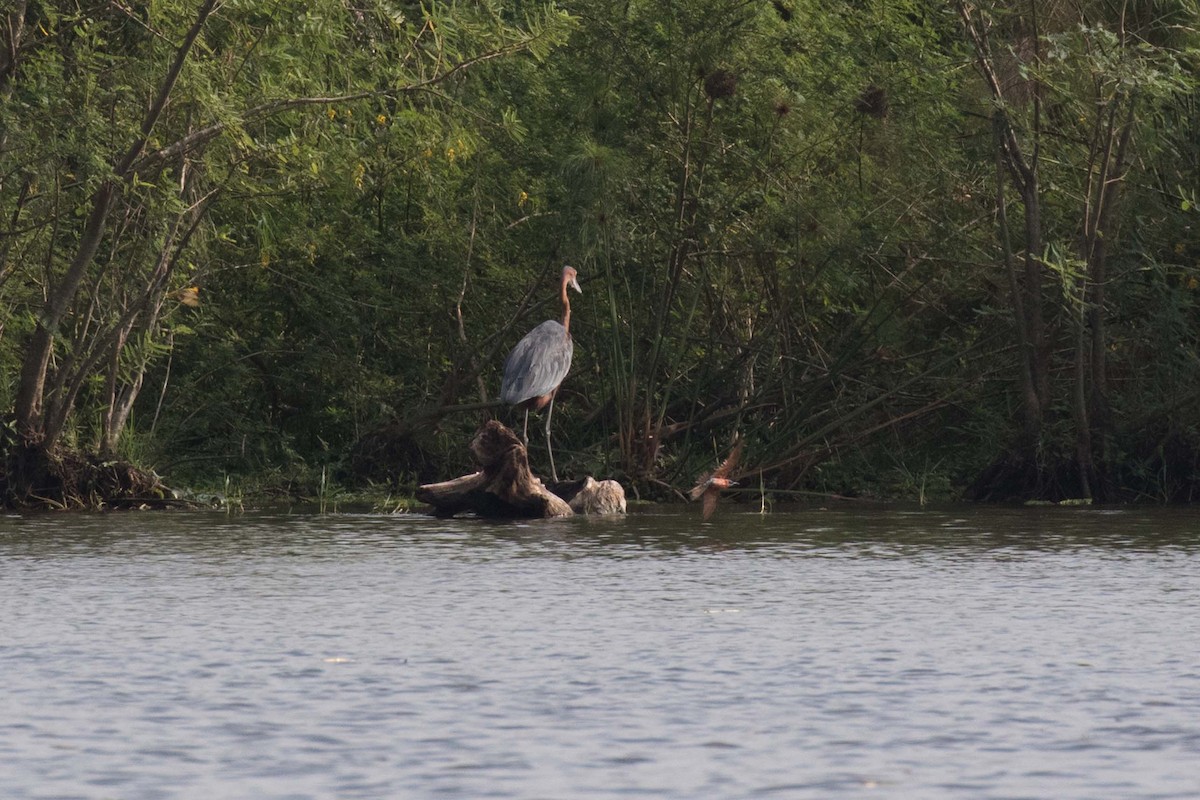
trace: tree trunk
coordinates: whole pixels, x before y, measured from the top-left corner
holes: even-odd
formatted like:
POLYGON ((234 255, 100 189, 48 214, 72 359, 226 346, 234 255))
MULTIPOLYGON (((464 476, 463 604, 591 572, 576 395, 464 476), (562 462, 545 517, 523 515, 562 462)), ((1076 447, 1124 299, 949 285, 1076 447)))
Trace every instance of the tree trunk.
POLYGON ((91 206, 75 256, 61 280, 49 287, 46 304, 25 352, 14 408, 18 433, 27 441, 45 449, 52 448, 56 437, 48 434, 41 423, 46 377, 55 337, 99 248, 110 213, 125 181, 130 179, 133 167, 163 111, 195 41, 215 7, 217 0, 205 0, 194 21, 177 50, 154 100, 143 119, 139 134, 114 166, 114 177, 104 182, 91 198, 91 206))
POLYGON ((52 287, 45 308, 26 347, 15 404, 15 417, 18 433, 27 440, 48 449, 55 443, 45 435, 41 422, 46 376, 55 336, 59 326, 77 292, 88 267, 94 258, 103 237, 105 226, 114 201, 116 187, 112 181, 107 181, 93 194, 91 211, 86 221, 78 250, 62 280, 52 287))
POLYGON ((998 234, 1009 287, 1009 292, 1018 342, 1019 362, 1019 376, 1022 400, 1023 437, 1026 442, 1035 443, 1039 439, 1042 422, 1042 405, 1037 387, 1038 368, 1036 332, 1031 324, 1026 309, 1027 297, 1011 244, 1011 230, 1008 223, 1002 129, 1008 122, 998 111, 994 118, 994 126, 996 130, 996 201, 998 234))
MULTIPOLYGON (((1010 446, 976 480, 967 495, 980 501, 1042 495, 1047 476, 1041 461, 1041 447, 1046 416, 1051 406, 1051 347, 1044 316, 1045 290, 1044 243, 1040 170, 1041 118, 1041 88, 1036 81, 1029 82, 1030 118, 1028 122, 1028 140, 1022 143, 1009 116, 1010 99, 1006 94, 1007 84, 1000 78, 991 49, 989 19, 964 0, 958 0, 956 6, 975 56, 976 65, 994 105, 993 128, 997 151, 997 210, 1001 240, 1020 349, 1021 426, 1010 446), (1007 217, 1004 183, 1004 175, 1019 196, 1023 209, 1022 267, 1016 266, 1007 217)), ((1036 17, 1032 36, 1034 61, 1040 61, 1036 17)))
MULTIPOLYGON (((1135 117, 1136 99, 1130 96, 1126 101, 1125 118, 1118 126, 1116 120, 1121 100, 1112 101, 1104 131, 1103 147, 1094 147, 1093 152, 1099 159, 1099 175, 1089 187, 1083 239, 1083 257, 1086 277, 1085 314, 1086 333, 1081 329, 1077 353, 1078 404, 1085 411, 1087 464, 1092 470, 1092 488, 1103 498, 1107 496, 1110 482, 1108 444, 1111 438, 1111 417, 1108 401, 1107 367, 1106 288, 1108 282, 1107 255, 1109 242, 1115 235, 1114 224, 1121 186, 1129 167, 1129 149, 1135 117)), ((1081 452, 1081 469, 1085 457, 1081 452)))
POLYGON ((422 485, 416 492, 417 499, 432 506, 436 516, 449 517, 469 511, 486 518, 548 518, 570 516, 576 513, 604 514, 625 512, 624 490, 614 481, 595 481, 591 478, 570 487, 570 503, 547 488, 529 469, 525 446, 517 436, 499 421, 489 420, 477 433, 470 445, 471 451, 482 467, 481 471, 440 483, 422 485))

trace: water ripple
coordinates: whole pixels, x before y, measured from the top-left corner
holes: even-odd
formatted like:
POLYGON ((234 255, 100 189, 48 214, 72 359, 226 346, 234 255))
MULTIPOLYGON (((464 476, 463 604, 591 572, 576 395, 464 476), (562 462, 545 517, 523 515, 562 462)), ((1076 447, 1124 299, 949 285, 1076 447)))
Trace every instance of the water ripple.
POLYGON ((7 699, 0 725, 0 784, 5 798, 331 797, 686 798, 902 796, 928 798, 1193 798, 1200 795, 1196 760, 1200 752, 1200 529, 1188 513, 1082 509, 809 512, 771 515, 739 514, 731 506, 703 527, 692 514, 653 513, 620 520, 496 525, 413 516, 125 515, 10 517, 0 518, 0 664, 7 699))

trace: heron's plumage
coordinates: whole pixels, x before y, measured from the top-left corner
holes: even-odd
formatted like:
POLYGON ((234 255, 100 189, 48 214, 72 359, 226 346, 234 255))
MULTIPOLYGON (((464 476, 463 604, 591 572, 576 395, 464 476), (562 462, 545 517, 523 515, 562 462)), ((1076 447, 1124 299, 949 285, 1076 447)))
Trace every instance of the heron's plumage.
POLYGON ((560 322, 553 320, 547 320, 536 327, 518 342, 506 359, 501 390, 501 398, 506 404, 515 405, 549 395, 560 385, 569 372, 573 353, 573 341, 560 322))

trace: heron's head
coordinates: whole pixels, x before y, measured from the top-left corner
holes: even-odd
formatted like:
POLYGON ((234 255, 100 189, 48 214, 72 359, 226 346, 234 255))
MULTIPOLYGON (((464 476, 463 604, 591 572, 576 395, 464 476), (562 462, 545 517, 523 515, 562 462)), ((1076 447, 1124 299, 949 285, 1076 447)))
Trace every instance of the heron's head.
POLYGON ((582 290, 577 280, 577 272, 575 268, 569 265, 563 267, 562 280, 563 286, 569 286, 577 292, 582 293, 582 290))

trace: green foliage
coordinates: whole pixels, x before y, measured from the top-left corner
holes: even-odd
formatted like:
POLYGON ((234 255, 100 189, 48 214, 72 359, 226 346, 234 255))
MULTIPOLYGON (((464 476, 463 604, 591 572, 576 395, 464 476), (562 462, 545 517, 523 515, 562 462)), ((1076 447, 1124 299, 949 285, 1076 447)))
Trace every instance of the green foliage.
MULTIPOLYGON (((494 398, 505 352, 539 320, 559 315, 553 278, 564 261, 578 267, 585 291, 572 316, 576 363, 559 396, 553 433, 568 472, 594 471, 662 496, 714 462, 737 429, 747 440, 745 463, 772 489, 931 494, 968 481, 1008 444, 1020 404, 1014 315, 995 224, 997 189, 990 112, 959 17, 944 3, 705 0, 432 3, 226 2, 206 22, 128 177, 115 176, 197 11, 193 3, 28 6, 19 63, 0 80, 0 402, 13 406, 28 342, 81 245, 98 190, 117 179, 119 192, 95 257, 55 334, 46 404, 73 397, 65 436, 84 447, 104 447, 122 392, 137 396, 124 449, 186 481, 274 474, 280 483, 312 486, 359 471, 360 443, 386 429, 397 434, 386 475, 404 483, 465 472, 476 413, 432 417, 427 410, 494 398)), ((1019 92, 1007 102, 1022 142, 1039 142, 1046 249, 1048 338, 1056 374, 1068 374, 1077 321, 1093 307, 1078 243, 1103 126, 1131 119, 1134 157, 1110 233, 1104 314, 1110 357, 1114 456, 1157 475, 1143 431, 1175 441, 1200 441, 1194 425, 1200 368, 1194 357, 1200 254, 1194 251, 1198 178, 1195 11, 1187 1, 1144 4, 1119 27, 1105 3, 1053 3, 1037 22, 1039 60, 1032 58, 1028 4, 984 3, 1006 81, 1037 80, 1042 124, 1019 92)), ((1070 454, 1069 382, 1057 385, 1042 452, 1070 454)))
MULTIPOLYGON (((550 7, 531 7, 516 25, 504 19, 497 5, 412 7, 404 12, 384 2, 350 8, 341 3, 222 3, 219 14, 207 16, 213 5, 159 4, 131 9, 40 5, 27 9, 25 26, 17 30, 19 59, 5 73, 0 208, 9 223, 0 257, 0 290, 5 294, 0 358, 14 367, 25 361, 23 402, 16 387, 9 387, 26 439, 48 449, 59 438, 88 449, 112 450, 149 366, 158 364, 155 383, 167 383, 167 356, 174 341, 186 361, 170 362, 179 378, 237 374, 237 367, 249 361, 264 376, 265 404, 277 414, 288 391, 310 384, 313 373, 342 384, 317 407, 321 426, 340 444, 352 435, 365 412, 347 389, 363 377, 352 368, 388 340, 367 327, 342 338, 345 325, 378 313, 392 292, 405 292, 404 282, 384 274, 396 258, 410 258, 421 249, 387 240, 396 219, 383 206, 421 180, 462 169, 455 165, 470 160, 475 113, 465 109, 459 96, 473 74, 525 53, 539 58, 561 40, 571 20, 550 7), (39 321, 54 350, 39 372, 32 334, 39 321), (232 315, 222 320, 206 313, 215 302, 232 315), (340 246, 345 239, 362 244, 356 252, 340 246), (313 356, 303 365, 290 355, 313 356)), ((189 441, 182 431, 221 420, 200 410, 220 406, 213 391, 194 409, 171 404, 158 429, 169 434, 164 452, 189 441)), ((256 439, 267 440, 279 417, 238 419, 264 426, 256 439)), ((272 459, 293 457, 305 449, 259 448, 272 459)), ((255 425, 242 425, 242 450, 255 425)))

